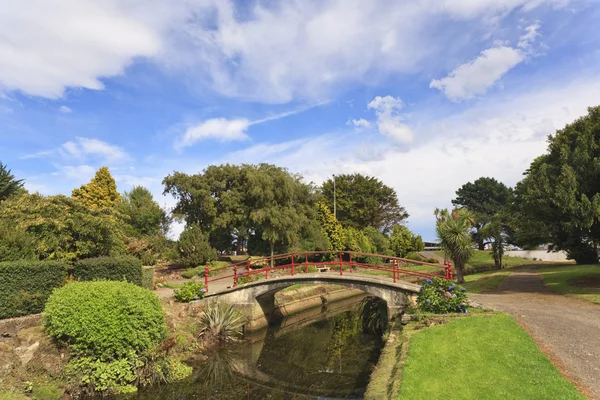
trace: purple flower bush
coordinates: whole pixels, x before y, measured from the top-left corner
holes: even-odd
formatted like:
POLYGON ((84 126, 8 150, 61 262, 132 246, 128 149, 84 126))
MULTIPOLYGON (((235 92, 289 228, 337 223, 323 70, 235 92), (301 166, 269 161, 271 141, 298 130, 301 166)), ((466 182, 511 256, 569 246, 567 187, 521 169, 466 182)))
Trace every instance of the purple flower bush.
POLYGON ((451 281, 441 278, 435 277, 431 279, 426 279, 423 283, 417 299, 417 304, 421 311, 441 314, 454 312, 467 313, 467 297, 464 288, 457 285, 451 281))

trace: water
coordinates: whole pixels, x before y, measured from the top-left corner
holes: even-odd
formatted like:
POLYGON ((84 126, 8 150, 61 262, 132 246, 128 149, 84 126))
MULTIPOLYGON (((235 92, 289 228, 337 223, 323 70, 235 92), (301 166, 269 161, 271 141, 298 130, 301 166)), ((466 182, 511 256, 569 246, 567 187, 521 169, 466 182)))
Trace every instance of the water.
POLYGON ((137 399, 161 399, 172 400, 205 399, 225 400, 240 399, 331 399, 362 398, 374 366, 378 360, 383 343, 380 334, 364 333, 363 320, 359 312, 357 299, 349 303, 332 305, 329 310, 312 310, 287 320, 277 327, 270 327, 264 331, 252 334, 245 342, 239 345, 206 353, 207 359, 193 363, 194 373, 192 377, 180 383, 155 387, 138 392, 137 399))

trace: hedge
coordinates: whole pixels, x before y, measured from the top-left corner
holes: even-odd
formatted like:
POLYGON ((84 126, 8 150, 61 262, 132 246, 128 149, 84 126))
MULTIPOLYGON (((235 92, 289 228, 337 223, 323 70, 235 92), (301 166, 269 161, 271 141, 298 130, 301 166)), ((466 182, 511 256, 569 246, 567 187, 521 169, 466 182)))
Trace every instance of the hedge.
POLYGON ((141 286, 143 281, 142 264, 140 260, 132 256, 118 256, 116 257, 103 257, 84 259, 76 262, 73 269, 73 277, 79 281, 91 281, 100 280, 125 281, 141 286))
POLYGON ((155 270, 154 266, 143 266, 142 269, 141 286, 148 289, 153 290, 154 274, 155 270))
POLYGON ((0 319, 22 316, 41 312, 48 298, 54 289, 63 286, 67 273, 67 264, 57 261, 30 261, 23 260, 19 261, 0 262, 0 319))

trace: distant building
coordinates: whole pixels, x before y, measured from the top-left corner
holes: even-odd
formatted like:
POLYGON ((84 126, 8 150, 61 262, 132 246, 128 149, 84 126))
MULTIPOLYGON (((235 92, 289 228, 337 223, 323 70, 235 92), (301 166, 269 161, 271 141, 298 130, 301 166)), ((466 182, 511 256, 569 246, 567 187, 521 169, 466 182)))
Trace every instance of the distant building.
POLYGON ((424 250, 441 250, 441 246, 439 242, 424 241, 424 250))

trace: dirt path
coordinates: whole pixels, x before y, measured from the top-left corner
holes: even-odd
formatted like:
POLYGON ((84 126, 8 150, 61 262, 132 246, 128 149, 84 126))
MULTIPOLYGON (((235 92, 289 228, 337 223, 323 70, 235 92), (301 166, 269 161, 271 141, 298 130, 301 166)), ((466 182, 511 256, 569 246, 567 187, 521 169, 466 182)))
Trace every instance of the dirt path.
POLYGON ((487 308, 507 312, 517 319, 531 334, 542 349, 562 371, 567 376, 592 399, 600 400, 600 306, 570 297, 553 294, 544 286, 541 276, 532 269, 522 269, 512 273, 503 281, 495 292, 487 294, 470 295, 471 300, 487 308))

